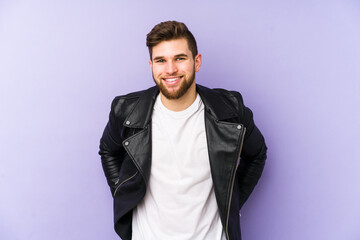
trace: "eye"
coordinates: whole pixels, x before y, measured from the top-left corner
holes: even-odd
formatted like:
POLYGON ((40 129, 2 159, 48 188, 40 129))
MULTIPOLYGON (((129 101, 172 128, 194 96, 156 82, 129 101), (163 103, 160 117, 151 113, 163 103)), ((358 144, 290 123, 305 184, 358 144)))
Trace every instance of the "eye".
POLYGON ((183 57, 179 57, 175 59, 178 61, 181 61, 186 59, 183 57))

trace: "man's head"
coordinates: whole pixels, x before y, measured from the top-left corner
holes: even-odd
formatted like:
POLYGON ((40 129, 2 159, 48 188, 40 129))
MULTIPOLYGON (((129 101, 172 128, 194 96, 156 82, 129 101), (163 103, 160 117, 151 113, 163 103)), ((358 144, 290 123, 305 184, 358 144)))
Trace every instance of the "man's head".
POLYGON ((193 59, 198 53, 196 41, 192 33, 188 30, 187 26, 183 23, 175 21, 165 21, 167 22, 162 22, 156 25, 147 35, 146 44, 149 50, 150 60, 152 60, 152 51, 153 47, 159 44, 160 42, 165 41, 184 38, 187 42, 189 48, 192 53, 193 59))
POLYGON ((147 44, 149 48, 150 56, 149 62, 154 80, 160 91, 162 96, 169 100, 176 100, 181 99, 192 103, 196 96, 195 72, 198 72, 200 68, 202 60, 201 54, 197 53, 196 43, 193 36, 184 24, 173 21, 157 24, 147 36, 147 44))

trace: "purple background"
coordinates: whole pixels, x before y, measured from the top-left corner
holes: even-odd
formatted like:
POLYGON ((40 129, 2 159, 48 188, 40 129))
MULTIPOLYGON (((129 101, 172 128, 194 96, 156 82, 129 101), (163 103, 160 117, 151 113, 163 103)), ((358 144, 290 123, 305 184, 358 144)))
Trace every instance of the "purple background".
POLYGON ((319 0, 291 1, 285 0, 265 1, 114 1, 69 1, 19 1, 1 0, 0 6, 0 239, 12 240, 119 239, 113 230, 112 215, 112 198, 105 181, 97 152, 100 137, 107 120, 111 101, 114 96, 153 86, 144 37, 156 23, 166 20, 178 20, 186 23, 197 39, 199 50, 203 55, 203 65, 197 77, 197 82, 210 87, 218 87, 241 91, 248 107, 254 111, 256 123, 265 135, 269 149, 268 160, 262 179, 242 211, 242 228, 244 240, 360 240, 360 173, 359 149, 360 127, 360 2, 355 0, 323 1, 319 0))

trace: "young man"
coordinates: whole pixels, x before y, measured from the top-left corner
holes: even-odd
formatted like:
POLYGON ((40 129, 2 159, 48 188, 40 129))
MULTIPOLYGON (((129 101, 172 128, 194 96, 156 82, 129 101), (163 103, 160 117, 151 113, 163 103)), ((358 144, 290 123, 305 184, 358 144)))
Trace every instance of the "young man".
POLYGON ((113 100, 109 120, 100 142, 100 152, 103 168, 114 199, 114 211, 115 231, 124 240, 144 240, 148 239, 165 240, 241 239, 239 212, 260 178, 265 162, 267 149, 263 137, 253 121, 251 110, 243 105, 242 97, 238 92, 207 88, 196 84, 195 75, 200 69, 203 57, 198 53, 195 38, 183 23, 172 21, 157 24, 146 37, 150 55, 149 63, 156 86, 146 90, 117 97, 113 100))

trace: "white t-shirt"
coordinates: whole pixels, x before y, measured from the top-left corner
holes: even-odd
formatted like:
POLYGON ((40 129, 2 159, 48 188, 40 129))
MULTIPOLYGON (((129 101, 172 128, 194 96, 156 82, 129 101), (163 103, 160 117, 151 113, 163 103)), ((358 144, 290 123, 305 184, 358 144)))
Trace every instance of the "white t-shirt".
POLYGON ((144 198, 133 211, 132 232, 132 240, 202 240, 206 239, 217 240, 226 239, 220 219, 214 192, 210 169, 205 128, 204 117, 204 106, 198 94, 192 106, 183 111, 175 112, 168 109, 162 104, 159 93, 155 103, 152 116, 152 162, 149 182, 146 194, 144 198))

